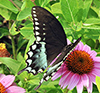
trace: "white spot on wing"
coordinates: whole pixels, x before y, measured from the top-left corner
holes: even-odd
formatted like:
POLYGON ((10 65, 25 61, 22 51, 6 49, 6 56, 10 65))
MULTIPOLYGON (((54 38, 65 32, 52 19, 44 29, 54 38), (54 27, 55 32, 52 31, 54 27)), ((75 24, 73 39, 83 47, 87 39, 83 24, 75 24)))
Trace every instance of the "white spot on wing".
POLYGON ((42 38, 38 36, 36 37, 37 41, 40 41, 41 39, 42 38))
POLYGON ((52 76, 57 72, 54 72, 50 75, 52 76))
POLYGON ((43 70, 41 69, 39 69, 38 72, 43 72, 43 70))
POLYGON ((57 72, 60 68, 59 66, 57 69, 57 72))
POLYGON ((35 30, 39 30, 39 27, 35 26, 35 30))
POLYGON ((45 28, 42 29, 45 30, 45 28))
POLYGON ((33 19, 36 21, 38 21, 38 19, 36 18, 33 19))
POLYGON ((45 26, 45 24, 42 25, 45 26))
POLYGON ((32 46, 32 50, 35 50, 37 46, 35 45, 37 44, 33 45, 32 46))
POLYGON ((44 79, 43 81, 43 77, 40 82, 43 83, 44 79))
POLYGON ((33 8, 33 10, 36 10, 36 8, 33 8))
POLYGON ((38 15, 34 14, 32 15, 35 17, 38 15))
POLYGON ((36 41, 36 44, 38 44, 40 43, 36 41))
POLYGON ((43 33, 43 35, 46 35, 46 33, 43 33))
POLYGON ((42 39, 45 40, 45 38, 42 39))
POLYGON ((37 22, 35 22, 35 25, 39 25, 39 23, 37 22))
POLYGON ((33 11, 33 13, 36 13, 36 11, 33 11))
POLYGON ((36 71, 34 69, 30 71, 33 73, 36 74, 36 71))
POLYGON ((32 68, 31 67, 27 67, 26 70, 28 70, 30 72, 32 68))
POLYGON ((27 60, 27 62, 29 63, 29 67, 32 63, 32 60, 30 59, 27 60))
POLYGON ((34 52, 30 51, 28 53, 31 58, 33 54, 33 53, 34 52))
POLYGON ((48 76, 44 79, 48 80, 50 77, 48 76))
POLYGON ((46 74, 45 72, 43 76, 46 76, 46 74))
POLYGON ((35 34, 35 35, 39 35, 40 33, 36 31, 35 34))

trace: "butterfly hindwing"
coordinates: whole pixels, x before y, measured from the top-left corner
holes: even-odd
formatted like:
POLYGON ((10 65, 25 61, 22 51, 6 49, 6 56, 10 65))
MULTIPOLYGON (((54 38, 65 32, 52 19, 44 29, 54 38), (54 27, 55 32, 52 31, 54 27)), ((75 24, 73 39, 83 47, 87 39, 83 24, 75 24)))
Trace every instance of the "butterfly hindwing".
POLYGON ((38 85, 35 89, 36 91, 41 85, 44 81, 46 81, 56 73, 60 68, 60 67, 64 61, 65 61, 69 54, 73 51, 75 47, 79 42, 81 39, 81 38, 78 39, 73 43, 65 46, 62 50, 60 54, 61 55, 56 58, 54 59, 56 59, 54 63, 47 71, 48 72, 45 72, 43 77, 40 81, 39 87, 38 85))
POLYGON ((46 57, 47 59, 45 52, 45 44, 42 43, 44 42, 41 42, 37 44, 36 41, 35 41, 33 45, 30 46, 30 49, 27 54, 28 56, 27 61, 26 59, 27 67, 25 68, 29 68, 30 66, 31 70, 29 72, 34 74, 34 75, 38 73, 39 72, 41 72, 41 70, 45 70, 47 66, 47 61, 46 57), (40 62, 41 62, 41 63, 40 64, 40 62))

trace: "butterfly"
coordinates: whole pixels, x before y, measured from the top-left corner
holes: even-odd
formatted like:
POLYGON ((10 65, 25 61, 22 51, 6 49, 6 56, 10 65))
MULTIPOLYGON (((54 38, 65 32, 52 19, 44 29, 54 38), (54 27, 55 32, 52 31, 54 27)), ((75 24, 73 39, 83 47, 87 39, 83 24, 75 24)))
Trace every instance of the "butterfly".
POLYGON ((63 28, 60 23, 55 17, 55 16, 50 13, 50 12, 43 8, 39 6, 35 6, 33 7, 31 12, 33 20, 34 34, 34 35, 36 39, 32 45, 30 47, 29 51, 27 52, 28 58, 26 60, 27 66, 25 68, 18 72, 18 74, 22 73, 24 71, 28 71, 28 73, 33 73, 31 74, 35 75, 42 72, 46 69, 47 69, 47 70, 44 74, 42 79, 40 81, 39 86, 38 86, 34 89, 37 90, 41 85, 44 81, 46 81, 56 73, 66 58, 71 52, 79 42, 81 39, 81 37, 75 41, 75 42, 68 45, 67 44, 66 36, 64 31, 63 28), (48 67, 48 69, 46 68, 48 67))

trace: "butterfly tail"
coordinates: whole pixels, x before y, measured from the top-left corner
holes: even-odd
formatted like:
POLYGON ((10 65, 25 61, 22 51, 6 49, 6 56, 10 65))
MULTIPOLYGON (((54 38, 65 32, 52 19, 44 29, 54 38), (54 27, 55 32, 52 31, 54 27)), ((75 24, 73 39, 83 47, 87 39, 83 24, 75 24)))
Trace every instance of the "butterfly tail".
POLYGON ((33 90, 35 90, 39 89, 43 82, 43 80, 44 82, 43 77, 40 81, 39 85, 33 90))
POLYGON ((52 67, 49 68, 44 74, 43 78, 41 79, 39 85, 33 90, 36 90, 41 86, 44 81, 48 81, 48 79, 54 75, 60 68, 61 64, 62 66, 63 61, 61 61, 61 62, 52 67))

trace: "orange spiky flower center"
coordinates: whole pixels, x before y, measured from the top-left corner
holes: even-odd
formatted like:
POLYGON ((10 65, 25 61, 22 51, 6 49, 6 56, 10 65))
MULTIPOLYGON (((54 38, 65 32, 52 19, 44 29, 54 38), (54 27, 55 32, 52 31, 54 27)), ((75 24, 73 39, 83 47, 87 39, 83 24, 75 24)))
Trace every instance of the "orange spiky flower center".
POLYGON ((2 85, 4 84, 0 83, 0 93, 7 93, 6 90, 6 88, 2 85))
POLYGON ((92 69, 94 65, 92 64, 94 63, 92 58, 91 57, 87 52, 83 51, 76 50, 74 51, 66 58, 66 62, 68 69, 69 70, 73 72, 74 73, 78 73, 80 75, 85 74, 91 72, 92 69))

